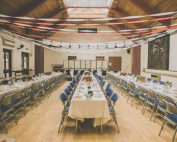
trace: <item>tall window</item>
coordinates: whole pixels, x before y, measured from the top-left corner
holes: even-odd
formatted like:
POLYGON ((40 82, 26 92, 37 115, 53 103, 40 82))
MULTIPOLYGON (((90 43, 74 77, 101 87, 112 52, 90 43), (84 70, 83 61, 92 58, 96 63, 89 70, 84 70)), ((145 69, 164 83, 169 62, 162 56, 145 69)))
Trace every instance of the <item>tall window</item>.
POLYGON ((26 53, 22 52, 22 74, 24 74, 28 75, 29 73, 29 53, 26 53))
POLYGON ((29 53, 26 53, 22 52, 22 69, 29 69, 29 53))
POLYGON ((12 75, 12 59, 11 61, 12 57, 12 51, 8 49, 3 49, 3 69, 4 77, 6 78, 7 77, 11 77, 12 75))

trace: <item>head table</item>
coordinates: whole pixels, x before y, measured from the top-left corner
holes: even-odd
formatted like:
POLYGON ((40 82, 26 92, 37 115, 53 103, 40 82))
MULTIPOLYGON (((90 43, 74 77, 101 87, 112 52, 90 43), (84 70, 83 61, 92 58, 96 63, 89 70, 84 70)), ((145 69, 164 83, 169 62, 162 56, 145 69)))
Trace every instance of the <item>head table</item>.
POLYGON ((99 126, 97 125, 102 125, 109 121, 110 120, 110 116, 108 104, 103 92, 99 84, 96 79, 92 74, 91 76, 92 80, 89 83, 84 80, 84 76, 86 75, 83 75, 75 91, 71 100, 71 102, 69 112, 69 116, 72 118, 79 120, 84 121, 84 118, 93 118, 94 120, 94 127, 99 126), (88 91, 90 89, 93 93, 93 96, 88 96, 88 91), (88 86, 90 86, 90 88, 88 90, 88 86))

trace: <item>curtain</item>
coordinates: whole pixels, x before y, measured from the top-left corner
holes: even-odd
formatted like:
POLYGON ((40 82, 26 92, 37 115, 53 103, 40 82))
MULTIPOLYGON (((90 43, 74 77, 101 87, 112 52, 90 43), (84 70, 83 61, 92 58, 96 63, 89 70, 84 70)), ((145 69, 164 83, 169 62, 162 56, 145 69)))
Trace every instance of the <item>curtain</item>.
POLYGON ((136 46, 138 47, 133 47, 132 50, 132 74, 139 75, 140 75, 141 71, 141 46, 136 46))

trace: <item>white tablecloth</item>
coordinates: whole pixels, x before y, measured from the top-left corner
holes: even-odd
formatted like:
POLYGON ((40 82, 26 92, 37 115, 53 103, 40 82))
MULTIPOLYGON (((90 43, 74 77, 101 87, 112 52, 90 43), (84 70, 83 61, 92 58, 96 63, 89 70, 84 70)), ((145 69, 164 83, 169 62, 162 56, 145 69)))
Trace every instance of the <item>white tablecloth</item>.
POLYGON ((43 75, 39 77, 36 77, 33 81, 25 82, 15 82, 12 86, 6 85, 4 85, 0 86, 0 101, 6 94, 10 94, 8 93, 12 92, 19 90, 22 90, 26 88, 31 86, 31 85, 35 83, 44 81, 50 79, 50 78, 60 76, 64 74, 62 73, 56 73, 54 72, 50 75, 43 75))
POLYGON ((94 126, 98 126, 99 125, 104 124, 110 120, 110 115, 107 101, 97 81, 93 75, 92 78, 92 82, 90 83, 91 87, 91 91, 92 90, 94 95, 90 98, 88 98, 84 95, 86 95, 88 91, 88 82, 87 84, 84 80, 83 82, 83 75, 80 81, 76 90, 71 100, 71 102, 69 112, 69 116, 72 118, 79 120, 84 121, 84 118, 94 118, 94 126))
POLYGON ((155 92, 159 95, 161 95, 169 97, 175 101, 176 103, 177 101, 177 89, 175 88, 170 88, 166 86, 162 85, 158 84, 160 83, 144 82, 137 82, 135 77, 129 76, 121 76, 117 73, 115 73, 109 72, 108 75, 110 75, 116 78, 118 78, 125 81, 129 83, 129 82, 133 82, 135 84, 137 88, 140 87, 144 87, 145 89, 149 89, 155 92))

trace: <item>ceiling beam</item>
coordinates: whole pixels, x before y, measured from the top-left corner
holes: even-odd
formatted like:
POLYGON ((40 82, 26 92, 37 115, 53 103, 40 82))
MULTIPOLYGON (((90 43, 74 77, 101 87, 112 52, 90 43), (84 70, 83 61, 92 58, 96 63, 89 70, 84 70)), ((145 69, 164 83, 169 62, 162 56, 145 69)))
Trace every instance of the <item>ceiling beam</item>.
POLYGON ((64 8, 60 9, 62 8, 57 7, 53 9, 52 10, 52 11, 42 16, 42 18, 52 18, 59 14, 60 13, 64 12, 66 9, 64 8))
POLYGON ((11 16, 25 16, 29 14, 30 13, 39 6, 46 2, 48 0, 32 0, 30 1, 26 3, 24 3, 26 4, 20 7, 22 8, 20 8, 11 14, 11 16))
MULTIPOLYGON (((152 8, 149 4, 144 2, 145 1, 139 0, 129 0, 132 4, 140 9, 145 13, 149 15, 152 14, 160 13, 162 11, 158 11, 157 9, 152 8)), ((158 21, 163 25, 169 25, 170 24, 170 20, 166 20, 168 21, 158 21)))
MULTIPOLYGON (((110 13, 113 13, 114 17, 114 18, 118 18, 123 17, 132 16, 130 14, 117 7, 118 8, 112 9, 110 9, 110 13)), ((143 24, 137 24, 139 23, 135 24, 126 24, 128 25, 132 28, 143 28, 148 27, 143 24)), ((124 20, 125 23, 127 20, 124 20)))

